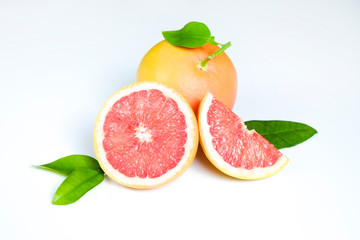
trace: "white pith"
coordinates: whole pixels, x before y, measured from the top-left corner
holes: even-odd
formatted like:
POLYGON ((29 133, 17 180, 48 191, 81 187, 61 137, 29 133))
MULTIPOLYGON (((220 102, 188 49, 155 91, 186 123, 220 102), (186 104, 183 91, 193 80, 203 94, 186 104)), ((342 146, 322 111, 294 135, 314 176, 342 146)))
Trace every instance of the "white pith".
POLYGON ((202 139, 202 142, 206 150, 205 153, 209 159, 218 169, 227 174, 234 177, 244 179, 257 179, 273 175, 285 166, 289 160, 286 156, 282 155, 274 165, 268 167, 262 168, 254 168, 249 170, 242 168, 237 168, 232 166, 228 163, 224 161, 223 157, 217 152, 212 143, 213 136, 210 133, 210 126, 207 122, 207 113, 214 97, 211 93, 207 93, 202 103, 201 110, 199 113, 199 123, 200 135, 202 139))
MULTIPOLYGON (((183 98, 177 93, 171 89, 167 88, 162 85, 148 82, 130 85, 128 88, 121 89, 108 99, 101 110, 98 116, 95 131, 94 141, 97 157, 101 166, 107 175, 116 181, 127 186, 145 188, 160 185, 174 177, 177 173, 182 171, 184 167, 189 164, 189 158, 193 149, 197 146, 198 136, 194 134, 198 132, 193 130, 197 128, 194 114, 189 106, 185 103, 183 98), (175 167, 164 174, 157 178, 152 178, 128 177, 113 168, 106 158, 106 153, 103 147, 104 134, 103 127, 106 115, 117 100, 136 91, 145 90, 149 90, 151 89, 158 89, 167 97, 171 98, 177 102, 179 110, 184 114, 186 125, 187 140, 184 146, 185 150, 183 157, 175 167)), ((139 138, 145 141, 151 141, 151 134, 147 132, 145 127, 140 129, 141 125, 137 130, 139 138)))
POLYGON ((139 127, 135 128, 136 134, 135 134, 138 139, 142 142, 150 142, 152 141, 152 137, 151 132, 148 128, 143 125, 143 123, 140 123, 139 127))

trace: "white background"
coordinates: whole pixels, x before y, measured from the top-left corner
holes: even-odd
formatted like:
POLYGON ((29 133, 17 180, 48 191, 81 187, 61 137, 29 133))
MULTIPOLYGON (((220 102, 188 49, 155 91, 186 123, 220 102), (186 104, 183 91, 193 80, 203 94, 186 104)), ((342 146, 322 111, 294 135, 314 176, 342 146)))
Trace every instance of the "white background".
POLYGON ((359 239, 359 205, 360 161, 359 157, 360 85, 360 1, 198 1, 194 0, 172 1, 94 1, 85 0, 39 1, 0 1, 0 239, 240 239, 359 239), (116 90, 133 82, 139 62, 145 53, 162 38, 161 31, 178 29, 191 20, 206 22, 218 42, 232 41, 233 45, 226 51, 238 71, 238 94, 234 111, 245 119, 277 119, 299 121, 313 126, 319 133, 305 143, 282 151, 290 158, 290 162, 281 172, 267 179, 256 181, 240 181, 221 174, 199 153, 190 168, 177 180, 158 189, 142 191, 125 188, 107 179, 77 202, 67 206, 56 206, 51 204, 52 197, 64 177, 54 173, 32 168, 31 165, 44 164, 70 154, 85 154, 94 156, 92 140, 94 121, 104 101, 116 90))

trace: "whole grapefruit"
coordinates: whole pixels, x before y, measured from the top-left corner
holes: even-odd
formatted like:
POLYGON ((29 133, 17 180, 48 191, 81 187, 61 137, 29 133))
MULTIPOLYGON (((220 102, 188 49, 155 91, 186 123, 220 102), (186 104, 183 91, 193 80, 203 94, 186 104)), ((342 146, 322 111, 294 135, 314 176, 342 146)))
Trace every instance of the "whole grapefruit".
POLYGON ((228 107, 232 109, 236 98, 237 88, 237 77, 234 65, 225 53, 215 57, 209 61, 206 69, 199 68, 199 62, 205 59, 220 48, 214 45, 206 44, 201 47, 195 48, 191 48, 177 47, 170 44, 164 40, 159 43, 150 49, 143 58, 138 69, 136 79, 137 82, 151 82, 160 83, 175 90, 185 97, 196 114, 199 105, 206 92, 210 92, 228 107))

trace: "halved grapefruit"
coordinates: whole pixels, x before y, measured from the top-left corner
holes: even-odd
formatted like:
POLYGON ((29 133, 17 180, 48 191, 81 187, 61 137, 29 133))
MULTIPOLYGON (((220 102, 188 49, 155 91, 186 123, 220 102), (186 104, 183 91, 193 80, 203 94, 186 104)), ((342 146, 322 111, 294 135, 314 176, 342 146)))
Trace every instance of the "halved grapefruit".
POLYGON ((95 152, 101 167, 110 178, 123 185, 134 188, 153 188, 164 184, 178 177, 192 162, 196 154, 199 140, 196 118, 190 106, 182 96, 174 91, 160 84, 146 82, 133 84, 119 90, 106 101, 97 118, 95 126, 94 137, 95 152))
POLYGON ((200 133, 200 142, 206 156, 218 169, 226 174, 236 178, 250 180, 264 178, 273 175, 282 169, 290 160, 285 156, 264 138, 254 130, 248 130, 242 120, 227 107, 215 98, 211 93, 207 93, 200 104, 198 115, 198 121, 200 133))

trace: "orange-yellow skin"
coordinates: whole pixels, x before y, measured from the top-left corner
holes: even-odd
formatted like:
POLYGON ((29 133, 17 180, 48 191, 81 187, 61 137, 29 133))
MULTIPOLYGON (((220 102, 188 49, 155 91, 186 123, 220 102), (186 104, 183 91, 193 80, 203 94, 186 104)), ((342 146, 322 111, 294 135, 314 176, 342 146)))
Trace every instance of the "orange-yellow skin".
POLYGON ((208 44, 198 48, 191 48, 177 47, 173 46, 164 40, 156 45, 146 53, 140 64, 137 73, 136 82, 142 82, 147 81, 160 83, 174 89, 184 96, 189 103, 195 113, 196 113, 199 105, 205 93, 209 91, 218 99, 231 109, 235 102, 237 90, 237 76, 234 66, 228 56, 224 53, 211 59, 208 63, 207 70, 202 70, 198 65, 200 61, 205 59, 211 54, 215 52, 220 47, 208 44))

